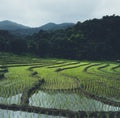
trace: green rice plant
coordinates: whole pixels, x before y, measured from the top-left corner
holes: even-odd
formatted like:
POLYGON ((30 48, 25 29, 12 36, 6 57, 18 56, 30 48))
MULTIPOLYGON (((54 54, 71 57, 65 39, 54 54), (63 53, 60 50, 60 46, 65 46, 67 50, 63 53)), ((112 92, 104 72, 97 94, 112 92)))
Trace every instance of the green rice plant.
MULTIPOLYGON (((96 100, 96 99, 89 96, 85 95, 85 93, 89 93, 89 95, 94 95, 92 96, 104 98, 110 100, 114 102, 120 102, 120 71, 119 64, 114 62, 97 62, 81 61, 81 62, 73 60, 48 59, 42 59, 31 57, 19 56, 6 54, 2 54, 4 55, 0 56, 0 73, 5 68, 1 68, 2 67, 8 67, 8 72, 4 73, 5 79, 0 80, 0 103, 11 104, 20 104, 21 100, 21 95, 23 91, 27 90, 33 86, 39 79, 44 78, 45 82, 40 88, 42 91, 37 90, 34 95, 33 95, 29 98, 30 102, 29 106, 30 105, 37 105, 41 107, 56 108, 63 109, 67 109, 75 111, 81 110, 86 111, 112 111, 119 111, 120 109, 119 107, 114 107, 108 104, 106 104, 96 100)), ((29 116, 26 112, 23 116, 24 117, 30 116, 32 118, 35 116, 40 117, 40 116, 41 115, 32 113, 29 116)), ((11 112, 7 111, 7 115, 11 118, 11 112)), ((21 117, 23 113, 24 112, 19 112, 21 117)), ((3 117, 5 117, 3 113, 3 117)), ((47 114, 46 117, 48 116, 47 114)))

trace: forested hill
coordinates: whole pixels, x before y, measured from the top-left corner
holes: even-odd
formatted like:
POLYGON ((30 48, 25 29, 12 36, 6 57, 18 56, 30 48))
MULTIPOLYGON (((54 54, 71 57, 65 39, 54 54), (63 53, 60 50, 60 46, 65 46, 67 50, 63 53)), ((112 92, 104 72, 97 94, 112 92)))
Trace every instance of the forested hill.
POLYGON ((25 36, 34 35, 32 34, 37 33, 41 30, 46 30, 44 31, 53 30, 64 29, 74 26, 74 23, 66 23, 58 24, 52 23, 48 23, 44 25, 41 25, 43 26, 33 28, 21 29, 11 31, 11 32, 13 35, 25 37, 25 36))
POLYGON ((7 20, 3 20, 5 21, 0 21, 0 30, 7 30, 12 34, 16 36, 20 36, 18 37, 22 36, 23 37, 31 35, 35 33, 37 33, 41 30, 45 30, 45 31, 49 30, 53 30, 64 29, 71 27, 75 25, 74 23, 66 23, 58 24, 52 23, 48 23, 39 27, 34 27, 34 28, 22 25, 23 24, 19 24, 15 22, 7 20))
POLYGON ((27 44, 25 39, 20 38, 16 37, 9 33, 11 32, 4 30, 0 30, 0 52, 12 52, 18 54, 24 53, 22 52, 25 51, 27 47, 27 44))
MULTIPOLYGON (((39 31, 39 33, 34 34, 31 36, 27 37, 23 40, 24 39, 18 39, 12 38, 8 41, 4 40, 4 39, 8 34, 4 36, 0 32, 0 43, 4 41, 4 46, 5 46, 9 47, 5 51, 11 51, 15 53, 32 53, 40 56, 41 57, 54 57, 61 58, 80 59, 98 60, 102 59, 109 60, 113 59, 115 60, 120 58, 120 17, 118 16, 112 15, 114 16, 104 16, 103 18, 99 19, 88 20, 84 22, 83 23, 79 22, 74 26, 70 28, 64 30, 48 31, 42 31, 44 30, 39 31), (12 44, 12 51, 10 48, 12 44), (15 40, 10 40, 13 39, 15 40)), ((0 50, 4 51, 4 49, 0 49, 0 50)))
POLYGON ((29 29, 30 27, 25 26, 11 21, 7 20, 3 21, 0 21, 0 30, 12 30, 10 31, 15 30, 17 30, 20 29, 18 30, 22 29, 20 30, 25 29, 29 29))

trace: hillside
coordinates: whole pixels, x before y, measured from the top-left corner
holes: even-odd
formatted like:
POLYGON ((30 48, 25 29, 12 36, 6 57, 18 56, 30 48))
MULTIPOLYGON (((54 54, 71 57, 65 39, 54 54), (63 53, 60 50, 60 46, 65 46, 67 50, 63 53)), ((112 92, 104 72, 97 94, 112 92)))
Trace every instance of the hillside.
POLYGON ((75 25, 74 23, 66 23, 58 24, 52 23, 48 23, 39 27, 33 28, 24 29, 20 29, 12 31, 10 32, 13 34, 19 36, 26 36, 31 35, 35 33, 37 33, 41 30, 50 31, 50 30, 54 30, 65 29, 71 27, 75 25))
POLYGON ((62 29, 74 26, 74 23, 66 23, 58 24, 52 23, 48 23, 38 28, 41 30, 55 30, 62 29))
POLYGON ((16 37, 9 32, 10 31, 0 30, 0 52, 10 52, 19 54, 23 52, 24 51, 26 51, 26 41, 21 38, 16 37))
POLYGON ((37 55, 41 57, 55 57, 59 58, 78 59, 97 60, 116 60, 120 58, 120 31, 120 16, 116 16, 112 15, 114 16, 104 16, 104 17, 100 19, 96 19, 88 20, 84 22, 83 23, 79 22, 75 25, 72 27, 65 29, 46 31, 40 30, 39 32, 20 40, 17 39, 12 42, 11 40, 9 44, 8 46, 8 44, 9 43, 3 40, 1 41, 5 46, 7 45, 8 49, 7 51, 11 51, 11 48, 8 47, 12 47, 12 51, 16 53, 31 53, 37 55))
POLYGON ((5 20, 6 21, 1 21, 0 24, 0 30, 14 30, 21 29, 25 29, 29 28, 29 27, 16 23, 11 21, 5 20))
POLYGON ((88 20, 84 22, 83 23, 79 22, 74 26, 65 30, 62 30, 50 32, 41 31, 38 33, 30 37, 28 37, 28 43, 30 46, 29 48, 30 52, 33 52, 38 55, 43 56, 48 56, 62 58, 81 59, 99 60, 102 59, 112 60, 116 60, 120 58, 120 32, 120 17, 118 16, 104 16, 103 18, 99 19, 88 20))
POLYGON ((0 24, 0 30, 7 30, 12 34, 16 36, 26 36, 31 35, 35 33, 37 33, 41 30, 55 30, 64 29, 74 26, 74 23, 66 23, 58 24, 52 23, 48 23, 39 27, 34 27, 34 28, 22 25, 23 24, 20 24, 7 20, 3 21, 1 21, 0 24))

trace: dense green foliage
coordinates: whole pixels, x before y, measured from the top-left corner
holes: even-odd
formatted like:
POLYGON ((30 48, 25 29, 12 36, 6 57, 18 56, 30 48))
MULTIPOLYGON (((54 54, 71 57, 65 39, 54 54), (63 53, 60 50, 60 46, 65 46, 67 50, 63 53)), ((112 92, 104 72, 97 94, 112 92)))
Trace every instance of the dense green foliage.
POLYGON ((79 22, 74 26, 70 28, 62 30, 50 31, 39 31, 39 33, 34 34, 23 39, 19 39, 10 35, 8 32, 4 31, 0 31, 0 51, 6 51, 13 52, 18 54, 23 53, 30 53, 35 54, 41 57, 55 57, 60 58, 77 59, 81 59, 98 60, 102 59, 109 60, 114 60, 119 59, 120 55, 120 27, 120 17, 118 16, 112 15, 114 16, 105 16, 101 19, 98 19, 88 20, 82 23, 79 22))

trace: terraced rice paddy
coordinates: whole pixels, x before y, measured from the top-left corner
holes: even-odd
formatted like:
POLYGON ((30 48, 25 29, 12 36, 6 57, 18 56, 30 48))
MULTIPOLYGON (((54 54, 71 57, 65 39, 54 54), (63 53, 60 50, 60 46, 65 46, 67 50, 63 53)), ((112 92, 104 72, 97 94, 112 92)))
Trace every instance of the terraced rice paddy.
POLYGON ((0 118, 42 118, 40 117, 54 118, 70 117, 70 112, 74 114, 74 117, 81 117, 76 113, 79 111, 85 111, 88 116, 93 112, 97 113, 98 112, 106 112, 106 117, 109 117, 109 112, 115 112, 116 117, 120 116, 120 69, 120 63, 114 62, 101 62, 81 61, 69 60, 47 59, 43 59, 28 57, 21 57, 13 55, 9 56, 5 55, 1 55, 0 60, 0 118), (25 109, 22 107, 30 107, 35 109, 26 111, 30 108, 25 109), (14 107, 10 106, 14 104, 18 108, 17 112, 14 107), (41 111, 37 112, 37 106, 41 111), (3 109, 2 105, 6 105, 3 109), (46 112, 42 112, 42 110, 46 110, 46 112), (67 114, 63 114, 64 111, 67 114), (49 111, 52 110, 52 112, 49 111))

